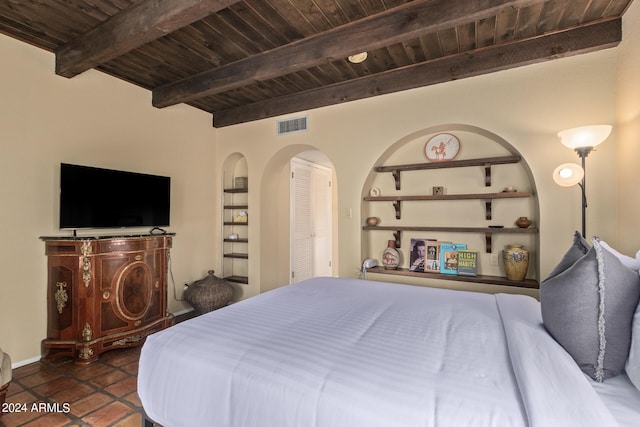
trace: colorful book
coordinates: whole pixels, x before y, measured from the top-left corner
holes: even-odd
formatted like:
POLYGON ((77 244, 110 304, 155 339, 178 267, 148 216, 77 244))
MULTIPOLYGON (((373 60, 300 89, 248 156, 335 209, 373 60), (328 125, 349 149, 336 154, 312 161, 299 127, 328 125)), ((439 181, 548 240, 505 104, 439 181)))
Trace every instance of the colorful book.
POLYGON ((466 244, 448 243, 441 243, 440 248, 440 273, 443 274, 457 275, 458 259, 458 251, 467 248, 466 244))
POLYGON ((425 239, 411 238, 410 257, 409 271, 424 272, 425 270, 425 264, 426 246, 428 242, 433 241, 432 239, 425 239))
POLYGON ((440 244, 444 242, 434 241, 426 241, 426 249, 424 270, 425 272, 438 273, 440 272, 440 244))
POLYGON ((473 276, 477 276, 478 266, 478 250, 470 250, 462 249, 457 251, 458 258, 457 273, 459 275, 473 276))

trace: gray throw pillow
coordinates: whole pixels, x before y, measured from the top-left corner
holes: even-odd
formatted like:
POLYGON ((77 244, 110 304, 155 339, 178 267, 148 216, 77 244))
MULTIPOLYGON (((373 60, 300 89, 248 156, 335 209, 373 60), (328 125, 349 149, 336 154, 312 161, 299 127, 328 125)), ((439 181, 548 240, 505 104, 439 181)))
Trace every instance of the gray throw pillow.
POLYGON ((573 243, 556 267, 551 272, 546 280, 555 276, 565 271, 569 268, 585 255, 591 247, 578 231, 574 231, 573 243))
POLYGON ((540 289, 541 310, 545 327, 554 338, 574 359, 580 368, 593 379, 600 382, 607 378, 618 375, 623 369, 629 353, 632 320, 640 295, 640 279, 636 273, 623 265, 613 254, 602 248, 597 237, 592 240, 593 246, 589 248, 588 244, 576 234, 573 245, 547 279, 542 282, 540 289))

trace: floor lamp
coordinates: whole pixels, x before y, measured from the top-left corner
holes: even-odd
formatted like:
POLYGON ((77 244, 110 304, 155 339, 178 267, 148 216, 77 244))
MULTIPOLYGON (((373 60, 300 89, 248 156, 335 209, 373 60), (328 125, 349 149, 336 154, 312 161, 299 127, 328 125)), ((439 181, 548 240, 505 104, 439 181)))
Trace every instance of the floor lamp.
POLYGON ((585 159, 594 148, 605 140, 610 134, 612 127, 608 125, 594 125, 574 128, 562 131, 558 133, 558 137, 563 145, 575 150, 581 159, 581 166, 571 163, 566 163, 559 166, 555 169, 553 176, 555 182, 559 185, 565 187, 569 187, 577 184, 581 187, 582 197, 582 236, 586 238, 586 211, 587 203, 585 182, 586 180, 585 159))

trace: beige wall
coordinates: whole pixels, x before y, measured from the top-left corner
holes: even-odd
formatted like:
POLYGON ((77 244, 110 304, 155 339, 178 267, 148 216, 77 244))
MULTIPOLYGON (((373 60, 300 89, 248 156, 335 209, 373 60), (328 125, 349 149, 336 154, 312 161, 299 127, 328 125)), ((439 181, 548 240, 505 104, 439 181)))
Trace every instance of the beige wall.
POLYGON ((623 19, 624 39, 619 48, 618 64, 617 109, 617 119, 618 139, 616 167, 609 167, 610 173, 617 174, 618 222, 618 230, 619 250, 630 255, 635 254, 640 248, 640 228, 637 223, 640 218, 640 175, 638 171, 640 163, 640 8, 639 2, 633 2, 623 19))
MULTIPOLYGON (((556 134, 559 130, 586 124, 615 123, 617 50, 610 50, 574 57, 420 89, 309 111, 309 132, 279 137, 275 135, 275 118, 218 129, 217 159, 222 159, 231 152, 238 151, 246 155, 252 180, 261 179, 271 159, 284 153, 314 147, 325 153, 334 165, 338 181, 339 276, 354 277, 362 260, 362 220, 367 214, 361 211, 361 197, 368 188, 365 183, 371 169, 388 148, 410 135, 432 128, 473 126, 491 133, 511 144, 527 161, 539 190, 540 219, 540 246, 538 250, 541 277, 546 276, 571 242, 573 231, 580 229, 580 194, 578 188, 565 189, 555 185, 550 175, 559 163, 579 161, 576 154, 559 143, 556 134), (351 209, 353 215, 350 219, 347 214, 351 209)), ((616 211, 615 174, 611 174, 610 167, 616 160, 616 132, 588 158, 589 188, 588 234, 616 243, 616 211)), ((256 257, 250 257, 250 272, 254 277, 246 291, 246 295, 257 294, 261 287, 273 287, 268 281, 274 268, 287 268, 256 257)), ((252 241, 277 241, 279 235, 259 220, 252 223, 252 241)), ((252 192, 250 206, 260 206, 260 194, 252 192)))
MULTIPOLYGON (((152 108, 150 92, 96 71, 89 71, 70 80, 54 74, 54 58, 52 54, 0 35, 0 51, 3 61, 0 83, 0 166, 0 220, 2 240, 0 247, 0 344, 16 363, 40 356, 40 342, 46 335, 46 287, 47 273, 43 242, 38 239, 42 235, 70 235, 57 229, 59 163, 64 162, 172 176, 172 214, 170 231, 177 233, 172 252, 172 267, 180 297, 183 283, 204 277, 208 269, 217 267, 214 213, 218 211, 219 202, 216 193, 218 176, 213 166, 215 137, 210 115, 183 105, 161 110, 152 108)), ((169 310, 176 313, 188 306, 170 297, 169 310)), ((169 294, 174 294, 170 283, 169 294)))
MULTIPOLYGON (((588 235, 598 235, 630 254, 640 247, 640 233, 634 225, 640 211, 637 191, 631 183, 638 182, 639 86, 640 7, 634 4, 624 20, 624 42, 619 48, 365 100, 309 111, 309 132, 277 137, 274 118, 220 129, 211 128, 211 115, 183 106, 154 110, 149 92, 92 70, 70 80, 54 75, 54 55, 0 35, 3 68, 0 83, 0 196, 4 207, 0 211, 3 241, 0 256, 0 344, 17 362, 37 358, 46 331, 45 310, 46 263, 41 235, 63 235, 57 228, 57 167, 63 161, 168 175, 173 179, 171 231, 177 233, 172 252, 173 270, 180 298, 182 284, 203 277, 208 269, 220 267, 221 169, 231 154, 240 153, 246 157, 250 188, 249 267, 250 284, 241 288, 244 298, 281 284, 288 276, 288 252, 281 239, 288 232, 282 221, 289 213, 280 183, 289 158, 308 149, 319 148, 334 164, 337 182, 338 275, 353 278, 361 263, 363 241, 361 196, 369 189, 365 184, 373 166, 393 146, 409 136, 450 126, 479 128, 509 143, 526 158, 539 191, 540 229, 538 255, 541 278, 549 272, 570 243, 572 232, 580 228, 579 188, 563 189, 552 183, 551 171, 562 162, 578 162, 577 155, 559 143, 555 134, 560 130, 585 124, 610 123, 617 125, 609 139, 588 157, 588 235)), ((170 311, 178 312, 187 306, 170 296, 170 311)))

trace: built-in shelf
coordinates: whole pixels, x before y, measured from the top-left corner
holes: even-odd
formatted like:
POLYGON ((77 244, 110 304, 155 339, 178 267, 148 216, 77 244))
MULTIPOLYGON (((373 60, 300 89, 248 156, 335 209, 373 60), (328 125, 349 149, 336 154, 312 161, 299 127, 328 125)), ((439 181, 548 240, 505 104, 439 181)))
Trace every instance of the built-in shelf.
POLYGON ((527 234, 537 233, 538 229, 533 227, 531 228, 524 228, 506 227, 502 228, 484 227, 468 227, 446 226, 363 226, 363 230, 381 230, 404 231, 427 231, 440 232, 438 231, 447 232, 466 232, 475 233, 479 232, 500 233, 527 234))
POLYGON ((488 254, 492 252, 492 238, 494 233, 519 234, 534 234, 538 232, 538 228, 511 228, 474 227, 440 226, 363 226, 363 230, 371 230, 392 231, 393 233, 397 249, 401 247, 401 232, 406 231, 431 232, 447 232, 470 233, 484 233, 485 237, 485 250, 488 254))
POLYGON ((392 174, 394 178, 396 191, 401 189, 401 172, 410 171, 428 170, 450 168, 455 168, 477 166, 481 166, 485 168, 485 186, 491 186, 491 166, 494 165, 518 163, 522 157, 513 155, 514 156, 506 156, 474 159, 446 161, 400 165, 380 166, 373 168, 377 172, 387 172, 392 174))
POLYGON ((396 213, 396 219, 401 219, 401 202, 406 201, 441 201, 464 200, 485 200, 485 220, 492 220, 492 201, 495 199, 527 198, 533 195, 529 192, 511 192, 505 191, 497 193, 484 193, 462 194, 438 195, 406 195, 384 196, 368 196, 364 197, 364 201, 383 202, 392 202, 396 213))
POLYGON ((226 253, 223 256, 226 258, 247 259, 248 259, 248 254, 246 253, 226 253))
POLYGON ((231 275, 224 278, 230 282, 242 284, 248 284, 248 277, 247 276, 231 275))
POLYGON ((248 211, 249 207, 248 199, 249 191, 246 174, 246 159, 238 155, 234 162, 230 160, 225 169, 222 181, 226 183, 223 189, 222 212, 222 233, 223 237, 221 247, 223 262, 221 276, 231 283, 248 285, 248 261, 249 256, 248 235, 248 222, 244 212, 248 211), (244 184, 237 185, 244 180, 244 184))
POLYGON ((539 285, 538 281, 531 279, 527 279, 523 281, 513 281, 501 276, 492 276, 488 275, 468 276, 451 275, 436 273, 428 273, 411 271, 407 269, 403 268, 392 270, 388 270, 381 267, 376 267, 365 270, 369 273, 416 277, 431 279, 445 280, 476 283, 490 284, 515 287, 519 287, 533 289, 539 289, 539 285))
MULTIPOLYGON (((535 197, 533 192, 527 191, 505 191, 499 192, 460 194, 402 195, 367 196, 362 199, 367 202, 391 202, 395 210, 395 219, 401 219, 403 202, 434 202, 443 201, 454 202, 458 200, 479 200, 484 202, 485 208, 485 220, 491 220, 494 200, 514 199, 535 197)), ((484 168, 484 187, 492 186, 492 166, 497 165, 514 164, 521 161, 521 156, 513 154, 505 156, 408 164, 383 166, 374 167, 374 171, 380 173, 391 173, 394 179, 396 191, 401 189, 401 173, 413 171, 437 170, 451 168, 478 167, 484 168)), ((384 231, 392 233, 397 247, 401 247, 402 235, 403 231, 420 232, 472 233, 485 234, 485 252, 492 253, 493 246, 493 235, 497 233, 502 234, 538 234, 538 229, 534 227, 526 228, 505 227, 497 226, 492 227, 486 226, 477 227, 451 226, 389 225, 380 226, 365 225, 362 230, 369 231, 384 231)), ((387 270, 381 267, 366 270, 372 273, 464 282, 483 283, 524 288, 539 289, 538 281, 531 279, 520 281, 511 281, 501 276, 480 275, 474 276, 463 276, 411 271, 405 268, 387 270)))

